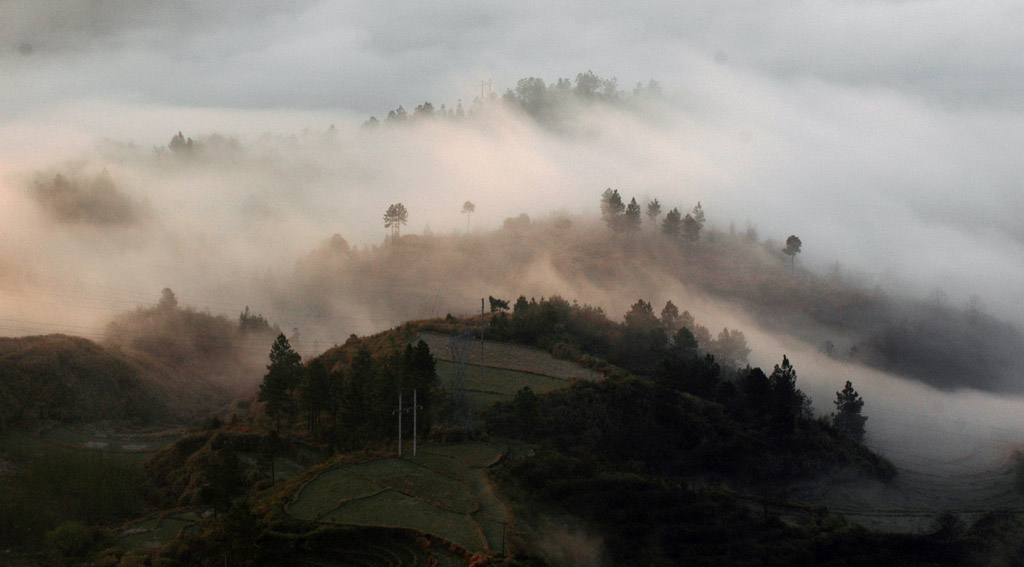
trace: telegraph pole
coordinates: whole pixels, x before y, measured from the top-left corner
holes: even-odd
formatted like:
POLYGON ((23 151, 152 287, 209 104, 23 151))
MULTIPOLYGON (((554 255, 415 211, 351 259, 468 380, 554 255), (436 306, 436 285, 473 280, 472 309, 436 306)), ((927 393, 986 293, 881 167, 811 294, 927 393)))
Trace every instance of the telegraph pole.
POLYGON ((414 404, 412 408, 413 412, 413 456, 417 456, 417 411, 420 407, 417 401, 417 390, 414 389, 414 404))
POLYGON ((402 404, 402 394, 400 391, 399 396, 399 406, 397 411, 392 413, 398 413, 398 456, 401 457, 402 455, 402 415, 403 411, 402 404))
POLYGON ((417 391, 414 389, 414 402, 412 407, 403 407, 403 397, 401 391, 399 394, 399 401, 398 410, 392 412, 398 415, 398 456, 401 457, 403 453, 403 439, 402 414, 406 411, 413 411, 413 456, 415 456, 417 451, 417 410, 421 408, 417 402, 417 391))

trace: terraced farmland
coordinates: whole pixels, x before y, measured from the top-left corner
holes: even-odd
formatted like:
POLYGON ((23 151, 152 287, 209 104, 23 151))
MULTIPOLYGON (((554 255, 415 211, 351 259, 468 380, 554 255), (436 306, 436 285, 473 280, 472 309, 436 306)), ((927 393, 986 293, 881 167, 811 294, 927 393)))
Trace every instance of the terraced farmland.
MULTIPOLYGON (((466 365, 465 383, 470 401, 475 412, 496 402, 510 399, 523 387, 528 386, 536 393, 542 393, 569 386, 572 381, 527 372, 473 365, 466 365)), ((436 367, 440 382, 447 387, 455 377, 456 363, 438 359, 436 367)))
MULTIPOLYGON (((508 343, 489 341, 474 340, 468 347, 466 363, 470 365, 518 371, 565 380, 596 380, 602 377, 600 373, 584 368, 570 361, 555 358, 549 353, 541 349, 508 343)), ((426 342, 435 358, 439 360, 453 362, 454 360, 448 348, 449 336, 436 333, 420 333, 413 342, 421 340, 426 342)))
POLYGON ((443 548, 425 546, 423 538, 411 531, 373 528, 340 528, 335 532, 328 532, 305 544, 302 550, 292 555, 287 561, 274 563, 288 567, 360 567, 383 566, 400 567, 465 566, 465 558, 455 555, 443 548))
POLYGON ((470 552, 501 551, 503 526, 507 516, 506 508, 493 492, 486 476, 486 467, 501 457, 498 447, 482 443, 465 443, 454 445, 422 447, 418 456, 393 457, 343 465, 323 472, 301 489, 288 508, 288 513, 298 519, 345 525, 410 529, 450 541, 470 552))
POLYGON ((181 532, 188 529, 198 521, 199 517, 193 512, 182 511, 178 513, 156 518, 152 518, 134 523, 119 536, 118 545, 126 550, 145 549, 154 549, 162 546, 178 537, 181 532))

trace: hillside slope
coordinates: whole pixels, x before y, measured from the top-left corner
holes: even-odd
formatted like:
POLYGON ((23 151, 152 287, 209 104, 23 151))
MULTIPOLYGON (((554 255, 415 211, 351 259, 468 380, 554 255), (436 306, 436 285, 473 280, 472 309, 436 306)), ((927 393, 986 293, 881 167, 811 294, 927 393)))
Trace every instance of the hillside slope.
POLYGON ((86 339, 61 335, 49 335, 19 338, 0 338, 0 419, 4 424, 29 420, 58 420, 68 422, 108 420, 142 424, 167 419, 175 415, 178 409, 169 404, 160 385, 155 380, 144 378, 153 374, 138 361, 86 339))

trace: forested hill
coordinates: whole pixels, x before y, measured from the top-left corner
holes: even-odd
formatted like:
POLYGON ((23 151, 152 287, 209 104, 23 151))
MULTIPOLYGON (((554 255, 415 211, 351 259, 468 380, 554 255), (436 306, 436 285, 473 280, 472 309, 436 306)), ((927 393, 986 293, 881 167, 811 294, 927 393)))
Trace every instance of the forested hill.
POLYGON ((104 421, 114 425, 138 426, 162 423, 183 423, 206 417, 209 412, 256 387, 270 343, 278 329, 246 308, 235 322, 179 305, 171 290, 165 288, 162 299, 155 307, 141 307, 113 318, 101 342, 64 335, 0 338, 0 425, 51 423, 75 424, 104 421))
POLYGON ((443 103, 436 105, 428 101, 416 105, 409 110, 401 105, 390 111, 380 120, 375 116, 368 117, 363 128, 375 128, 382 124, 390 126, 401 125, 411 121, 436 119, 461 120, 483 112, 494 105, 500 104, 503 108, 523 113, 541 125, 554 130, 572 130, 574 113, 593 105, 604 105, 639 110, 646 104, 661 100, 663 95, 660 84, 652 78, 646 83, 639 82, 629 90, 622 90, 616 78, 602 78, 590 70, 576 74, 574 81, 567 78, 558 78, 549 83, 538 77, 526 77, 518 80, 515 87, 507 89, 501 96, 486 88, 466 106, 459 100, 449 106, 443 103))
MULTIPOLYGON (((839 270, 823 275, 802 268, 798 252, 788 256, 781 241, 761 240, 754 230, 739 232, 714 229, 713 212, 708 212, 707 226, 688 233, 679 206, 661 218, 640 220, 638 204, 635 230, 625 224, 609 225, 563 215, 537 220, 524 215, 507 219, 502 229, 459 235, 405 235, 393 237, 380 247, 354 249, 338 235, 298 262, 294 284, 321 320, 372 313, 375 318, 400 320, 441 315, 435 311, 447 305, 477 306, 483 293, 511 301, 520 295, 538 298, 555 294, 619 311, 642 296, 659 312, 669 300, 682 309, 699 309, 702 295, 747 312, 763 329, 798 337, 827 355, 893 372, 945 389, 968 388, 1012 392, 1024 391, 1016 369, 1024 366, 1024 332, 974 307, 959 308, 860 286, 839 270), (664 230, 671 215, 678 222, 674 232, 664 230)), ((706 320, 710 335, 696 338, 708 349, 723 327, 706 320)))

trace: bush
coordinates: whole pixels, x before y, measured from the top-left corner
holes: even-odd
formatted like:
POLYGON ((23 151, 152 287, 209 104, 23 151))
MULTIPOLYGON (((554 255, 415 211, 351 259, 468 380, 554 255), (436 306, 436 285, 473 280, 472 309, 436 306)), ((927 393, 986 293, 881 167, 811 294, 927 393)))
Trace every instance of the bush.
POLYGON ((103 549, 109 545, 111 538, 110 534, 100 528, 90 527, 78 521, 66 521, 45 535, 45 544, 47 551, 55 562, 59 564, 71 564, 73 559, 84 559, 99 550, 103 549))

